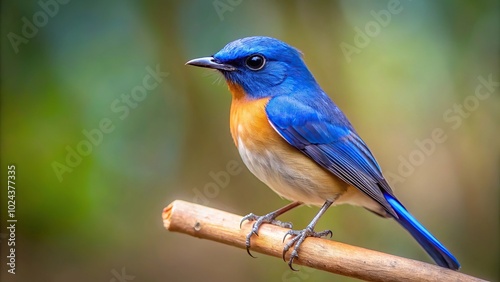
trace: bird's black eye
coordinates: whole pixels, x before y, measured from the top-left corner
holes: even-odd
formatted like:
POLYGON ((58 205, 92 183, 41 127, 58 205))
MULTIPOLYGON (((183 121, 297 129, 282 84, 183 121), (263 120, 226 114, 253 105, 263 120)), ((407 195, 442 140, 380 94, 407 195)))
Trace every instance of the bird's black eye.
POLYGON ((265 58, 261 55, 250 55, 246 60, 246 64, 248 68, 255 71, 259 70, 263 68, 266 62, 265 58))

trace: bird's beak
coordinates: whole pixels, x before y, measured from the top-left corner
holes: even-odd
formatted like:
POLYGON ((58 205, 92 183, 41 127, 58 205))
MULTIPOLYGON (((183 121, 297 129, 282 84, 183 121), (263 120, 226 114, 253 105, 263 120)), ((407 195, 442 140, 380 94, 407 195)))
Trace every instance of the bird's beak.
POLYGON ((201 57, 203 58, 199 58, 193 59, 187 62, 186 65, 190 65, 207 68, 215 69, 225 71, 234 71, 237 69, 231 65, 219 63, 215 58, 211 57, 201 57))

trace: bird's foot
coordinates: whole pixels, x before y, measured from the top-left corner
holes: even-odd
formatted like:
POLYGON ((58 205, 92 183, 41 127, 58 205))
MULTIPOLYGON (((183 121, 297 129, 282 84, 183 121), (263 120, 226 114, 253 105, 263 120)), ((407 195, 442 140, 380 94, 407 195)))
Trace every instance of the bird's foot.
POLYGON ((298 253, 301 245, 307 237, 315 237, 319 238, 330 235, 330 239, 333 234, 331 230, 327 230, 320 232, 315 232, 312 227, 309 226, 302 230, 291 230, 286 233, 283 239, 283 243, 288 235, 294 236, 290 241, 286 243, 283 252, 282 257, 285 262, 285 255, 293 245, 294 247, 289 259, 288 264, 291 269, 295 271, 296 269, 293 268, 293 263, 294 259, 299 258, 298 253))
POLYGON ((251 231, 246 237, 246 247, 247 253, 252 257, 256 257, 251 254, 250 249, 250 242, 252 235, 258 236, 258 231, 261 225, 265 223, 268 223, 285 228, 292 228, 292 224, 289 222, 283 222, 275 219, 277 215, 273 212, 262 216, 258 216, 252 213, 248 214, 249 215, 244 216, 240 222, 240 229, 242 223, 247 220, 250 221, 254 221, 251 231))

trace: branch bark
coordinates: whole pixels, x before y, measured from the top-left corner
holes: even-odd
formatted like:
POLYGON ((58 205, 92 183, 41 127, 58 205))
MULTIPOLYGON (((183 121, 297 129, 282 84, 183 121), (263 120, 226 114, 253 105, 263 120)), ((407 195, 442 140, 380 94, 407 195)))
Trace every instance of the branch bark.
MULTIPOLYGON (((445 281, 486 281, 480 279, 434 265, 362 248, 324 239, 310 237, 305 240, 301 247, 299 257, 294 263, 346 276, 353 277, 369 281, 413 281, 417 282, 428 281, 440 282, 445 281)), ((244 249, 246 236, 250 231, 252 222, 244 222, 241 228, 239 227, 241 216, 183 201, 177 199, 165 208, 162 215, 165 228, 170 231, 184 233, 198 238, 207 239, 244 249)), ((257 252, 281 258, 283 246, 282 240, 288 229, 283 228, 269 224, 264 224, 259 231, 259 236, 252 237, 251 250, 257 252)), ((284 262, 284 268, 288 266, 284 262)))

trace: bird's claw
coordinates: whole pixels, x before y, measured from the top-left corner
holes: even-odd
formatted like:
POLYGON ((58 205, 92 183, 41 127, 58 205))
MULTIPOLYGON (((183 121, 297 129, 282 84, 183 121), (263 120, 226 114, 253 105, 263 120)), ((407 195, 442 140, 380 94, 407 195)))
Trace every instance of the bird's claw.
POLYGON ((252 235, 258 236, 258 231, 261 225, 265 223, 269 223, 278 226, 289 229, 292 228, 292 224, 289 222, 283 222, 275 219, 276 215, 274 213, 270 213, 263 216, 258 216, 252 213, 250 213, 242 218, 240 222, 240 229, 243 222, 248 220, 249 221, 254 221, 252 228, 250 232, 246 237, 245 243, 247 252, 251 257, 255 258, 250 251, 250 242, 252 235))
POLYGON ((285 256, 292 246, 295 246, 291 254, 289 259, 288 264, 291 270, 296 271, 293 267, 293 263, 294 259, 298 258, 298 253, 301 245, 307 237, 315 237, 319 238, 324 237, 329 235, 331 239, 333 234, 331 230, 327 230, 320 232, 315 232, 310 226, 302 230, 290 230, 284 235, 283 242, 284 242, 287 236, 294 236, 290 241, 285 244, 282 255, 283 260, 286 261, 285 256))

